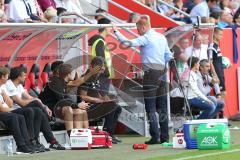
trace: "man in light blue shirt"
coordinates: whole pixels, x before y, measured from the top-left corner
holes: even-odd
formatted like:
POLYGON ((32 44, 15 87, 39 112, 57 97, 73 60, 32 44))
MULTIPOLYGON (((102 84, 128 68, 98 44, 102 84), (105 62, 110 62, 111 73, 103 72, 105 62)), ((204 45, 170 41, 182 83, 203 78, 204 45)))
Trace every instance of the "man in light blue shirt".
POLYGON ((120 42, 127 46, 132 47, 140 47, 140 50, 143 67, 144 72, 143 83, 143 92, 145 104, 145 108, 149 121, 150 127, 150 131, 151 139, 144 143, 149 144, 157 144, 161 143, 168 142, 169 138, 168 129, 167 101, 166 90, 166 82, 160 80, 165 79, 166 75, 166 65, 169 61, 169 60, 173 58, 172 54, 168 46, 167 40, 166 40, 165 36, 151 29, 150 20, 149 16, 141 16, 140 20, 136 23, 138 32, 141 35, 135 39, 129 40, 120 33, 117 29, 115 25, 113 26, 114 32, 120 42), (157 118, 155 114, 156 110, 159 114, 159 120, 161 135, 159 131, 157 118))

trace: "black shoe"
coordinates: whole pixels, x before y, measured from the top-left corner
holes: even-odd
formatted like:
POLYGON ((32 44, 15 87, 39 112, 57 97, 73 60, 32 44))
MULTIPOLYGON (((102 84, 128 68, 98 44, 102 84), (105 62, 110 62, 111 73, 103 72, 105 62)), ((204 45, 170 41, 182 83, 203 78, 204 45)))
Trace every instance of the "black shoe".
POLYGON ((55 143, 50 145, 49 148, 57 150, 65 150, 65 147, 61 146, 58 142, 55 143))
POLYGON ((31 154, 35 152, 34 150, 25 145, 18 147, 16 153, 17 154, 31 154))
POLYGON ((45 147, 37 141, 33 140, 32 140, 28 146, 30 148, 33 150, 35 150, 36 153, 45 152, 45 147))
POLYGON ((117 137, 113 135, 111 135, 112 139, 112 141, 116 141, 117 143, 121 143, 122 141, 117 137))
POLYGON ((153 139, 151 138, 150 140, 145 142, 145 144, 153 145, 154 144, 161 144, 161 141, 159 140, 153 139))
POLYGON ((119 143, 115 140, 117 139, 112 139, 112 144, 117 144, 119 143))

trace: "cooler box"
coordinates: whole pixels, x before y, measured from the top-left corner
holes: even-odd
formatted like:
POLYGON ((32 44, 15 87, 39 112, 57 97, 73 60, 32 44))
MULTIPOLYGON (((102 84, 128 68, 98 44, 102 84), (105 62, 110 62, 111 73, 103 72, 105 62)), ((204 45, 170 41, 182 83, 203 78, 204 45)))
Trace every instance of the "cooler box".
POLYGON ((112 139, 108 132, 94 129, 95 130, 91 130, 92 134, 92 143, 91 147, 94 148, 112 148, 112 139))
POLYGON ((201 124, 198 129, 197 132, 197 139, 198 149, 201 150, 220 149, 229 149, 230 147, 230 132, 227 125, 223 124, 207 123, 209 124, 201 124))
POLYGON ((227 125, 228 124, 228 120, 226 119, 208 119, 204 120, 189 120, 184 123, 183 128, 184 133, 184 137, 186 144, 186 148, 189 149, 197 149, 198 145, 197 147, 197 130, 200 124, 206 124, 210 122, 213 123, 222 123, 227 125))
POLYGON ((72 149, 91 149, 92 140, 92 136, 91 131, 90 129, 72 129, 70 136, 70 145, 72 149))

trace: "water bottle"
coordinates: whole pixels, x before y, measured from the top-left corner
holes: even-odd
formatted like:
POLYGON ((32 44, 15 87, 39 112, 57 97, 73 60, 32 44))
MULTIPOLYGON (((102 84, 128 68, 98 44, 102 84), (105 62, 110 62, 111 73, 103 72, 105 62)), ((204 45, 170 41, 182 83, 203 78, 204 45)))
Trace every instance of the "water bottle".
POLYGON ((146 144, 133 144, 133 149, 136 150, 140 149, 144 150, 147 149, 148 145, 146 144))
POLYGON ((6 152, 7 156, 13 156, 13 145, 11 140, 9 138, 7 141, 6 148, 6 152))

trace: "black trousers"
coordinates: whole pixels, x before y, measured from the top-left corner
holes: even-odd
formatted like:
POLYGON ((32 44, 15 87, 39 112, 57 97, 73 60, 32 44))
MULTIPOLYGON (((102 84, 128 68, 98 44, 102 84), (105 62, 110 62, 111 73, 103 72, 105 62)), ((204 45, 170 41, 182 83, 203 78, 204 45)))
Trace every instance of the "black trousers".
POLYGON ((47 142, 49 143, 54 140, 55 140, 53 133, 52 133, 48 118, 48 116, 45 110, 44 111, 42 104, 38 101, 36 100, 31 102, 25 107, 32 109, 34 113, 34 122, 32 127, 34 128, 34 138, 37 139, 38 139, 40 131, 42 132, 47 142))
POLYGON ((90 109, 87 110, 88 116, 89 121, 92 121, 97 120, 101 118, 105 118, 105 122, 104 126, 105 130, 111 134, 113 134, 118 120, 120 113, 121 115, 122 108, 115 103, 116 102, 111 101, 109 102, 107 102, 99 104, 95 104, 91 105, 90 109))
POLYGON ((5 112, 7 113, 1 112, 0 115, 0 119, 5 125, 9 131, 10 131, 14 138, 16 142, 17 147, 19 147, 25 145, 29 143, 29 138, 27 129, 25 119, 23 115, 15 114, 17 113, 5 112))
MULTIPOLYGON (((33 109, 29 108, 19 108, 12 111, 12 113, 18 114, 24 116, 25 120, 26 120, 26 124, 29 136, 30 139, 34 139, 35 138, 34 133, 34 123, 35 117, 33 109)), ((37 115, 35 116, 39 118, 40 116, 41 115, 37 115)))

